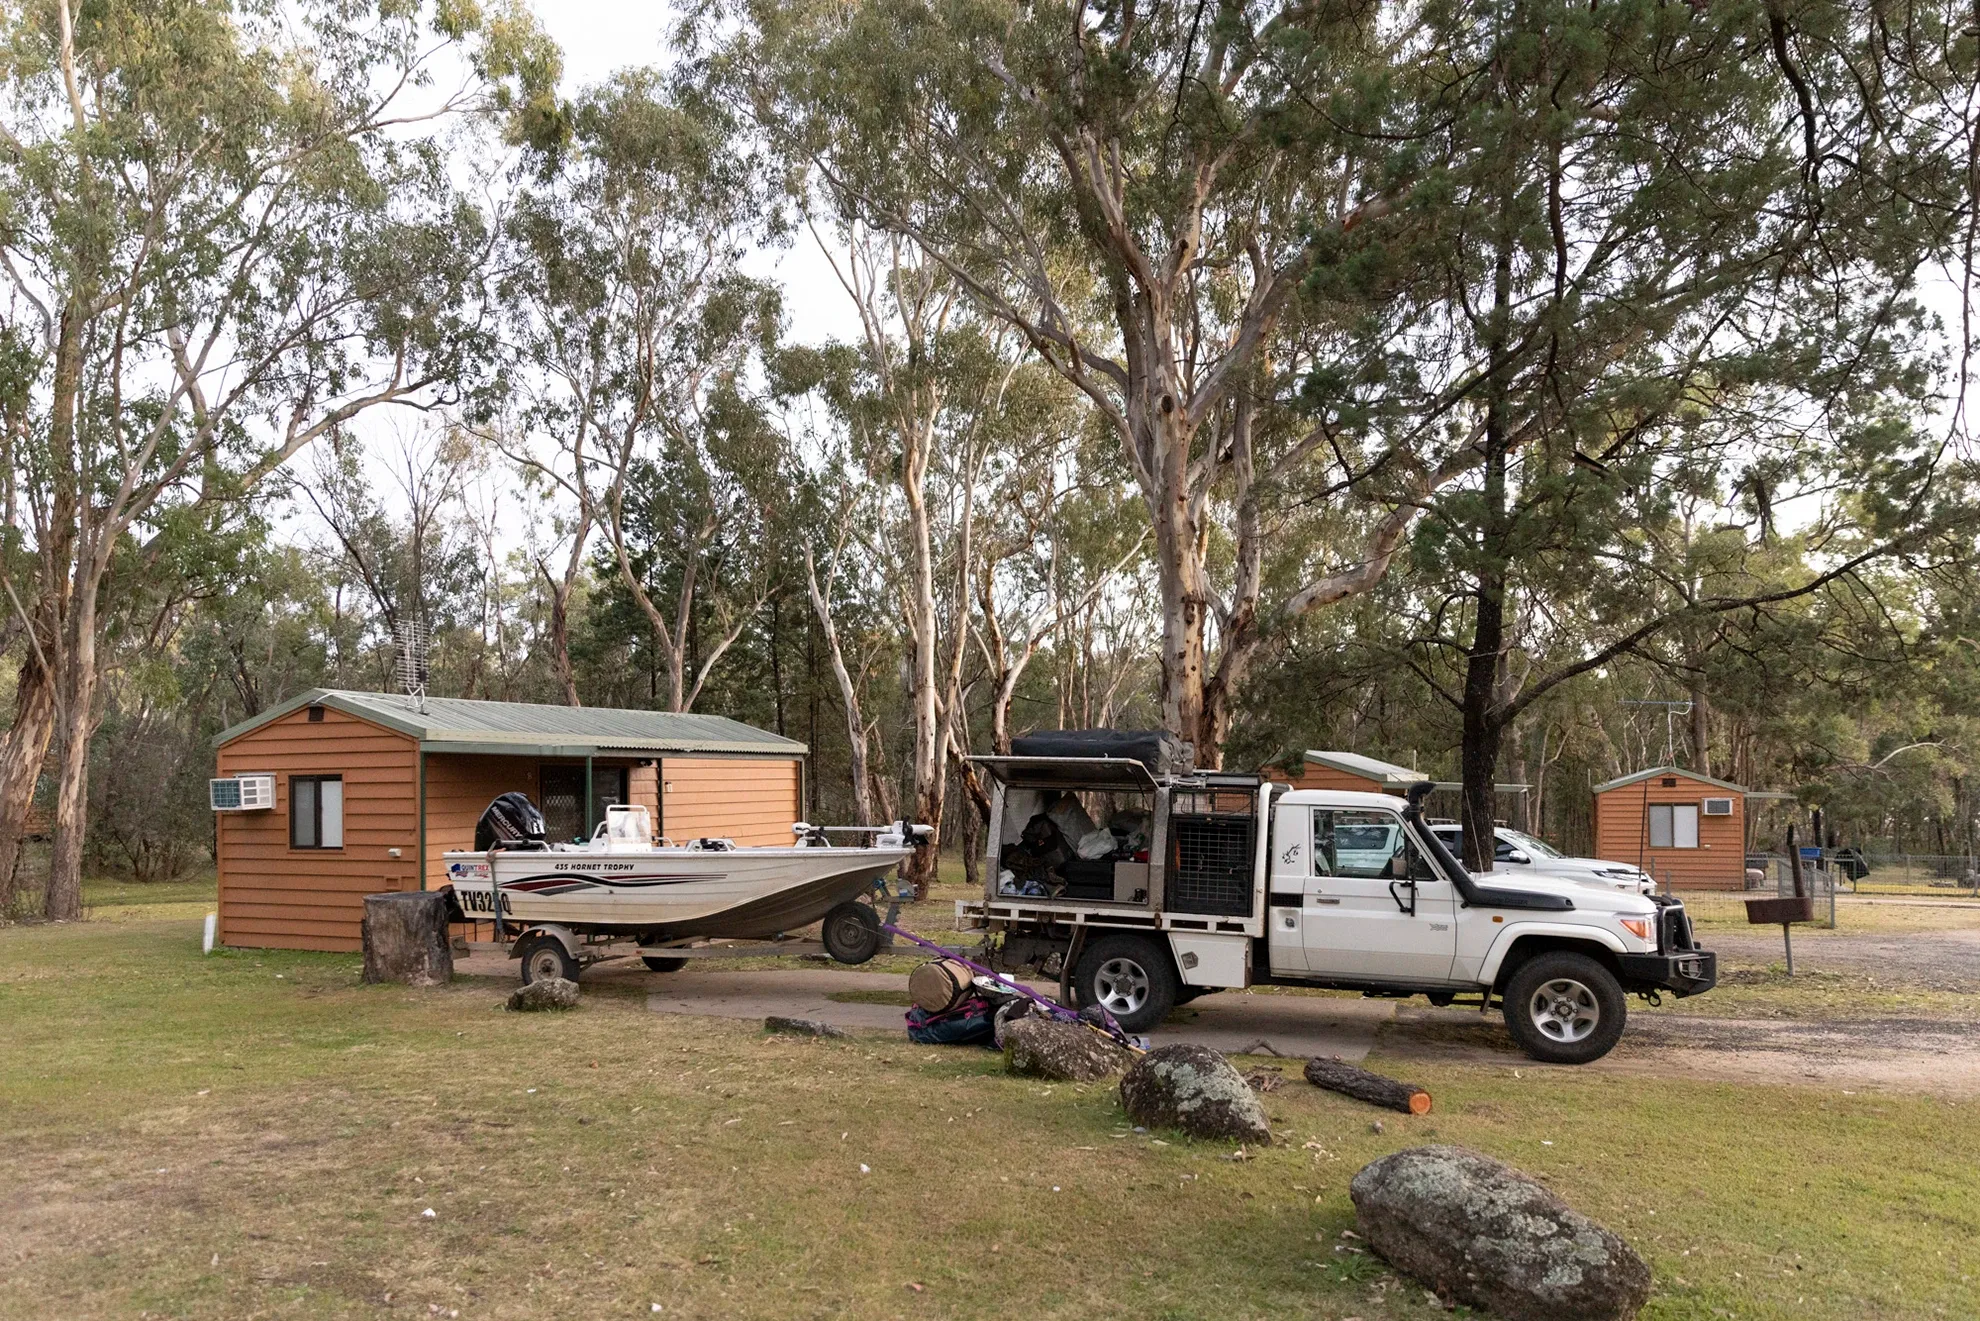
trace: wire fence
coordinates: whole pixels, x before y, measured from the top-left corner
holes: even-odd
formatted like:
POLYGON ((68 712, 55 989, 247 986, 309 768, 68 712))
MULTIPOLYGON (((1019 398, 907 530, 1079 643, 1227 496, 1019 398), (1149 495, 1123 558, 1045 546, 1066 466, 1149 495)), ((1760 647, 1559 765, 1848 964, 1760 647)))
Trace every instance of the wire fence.
POLYGON ((1965 855, 1884 854, 1844 850, 1835 855, 1838 868, 1848 874, 1844 882, 1849 892, 1865 894, 1949 894, 1980 898, 1980 857, 1965 855))
MULTIPOLYGON (((1744 889, 1697 889, 1673 885, 1669 874, 1656 877, 1660 892, 1681 898, 1695 925, 1709 926, 1746 926, 1748 922, 1745 900, 1766 897, 1788 897, 1795 894, 1792 863, 1786 855, 1756 854, 1747 856, 1748 881, 1744 889), (1760 880, 1752 879, 1753 872, 1760 872, 1760 880)), ((1848 879, 1839 869, 1825 862, 1803 860, 1801 893, 1813 899, 1816 924, 1833 929, 1836 924, 1836 897, 1839 887, 1847 894, 1848 879)))

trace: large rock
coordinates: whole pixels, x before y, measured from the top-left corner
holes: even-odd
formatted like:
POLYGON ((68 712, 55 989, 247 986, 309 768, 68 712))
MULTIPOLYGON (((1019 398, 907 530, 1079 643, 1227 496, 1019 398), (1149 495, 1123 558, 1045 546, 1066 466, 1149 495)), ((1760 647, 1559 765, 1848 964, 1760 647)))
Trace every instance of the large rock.
POLYGON ((1026 1015, 1005 1023, 1003 1042, 1007 1070, 1014 1073, 1058 1081, 1089 1082, 1117 1075, 1134 1063, 1135 1053, 1090 1027, 1036 1015, 1026 1015))
POLYGON ((1383 1259, 1450 1300, 1480 1307, 1511 1321, 1629 1321, 1646 1304, 1652 1276, 1644 1260, 1614 1233, 1577 1212, 1536 1180, 1501 1162, 1462 1147, 1437 1145, 1402 1150, 1367 1165, 1353 1178, 1350 1189, 1362 1235, 1383 1259))
POLYGON ((435 986, 452 980, 453 964, 448 922, 448 894, 441 891, 411 891, 364 895, 361 931, 364 958, 362 980, 367 983, 398 981, 417 986, 435 986))
POLYGON ((771 1033, 829 1038, 842 1038, 850 1035, 839 1027, 819 1020, 772 1015, 764 1019, 764 1030, 771 1033))
POLYGON ((561 978, 549 978, 531 982, 520 987, 511 994, 506 1003, 507 1010, 521 1012, 574 1009, 579 1001, 579 987, 576 982, 561 978))
POLYGON ((1179 1129, 1197 1138, 1268 1142, 1271 1133, 1264 1108, 1242 1075, 1219 1053, 1197 1045, 1179 1044, 1156 1048, 1137 1060, 1120 1083, 1121 1102, 1133 1123, 1179 1129))

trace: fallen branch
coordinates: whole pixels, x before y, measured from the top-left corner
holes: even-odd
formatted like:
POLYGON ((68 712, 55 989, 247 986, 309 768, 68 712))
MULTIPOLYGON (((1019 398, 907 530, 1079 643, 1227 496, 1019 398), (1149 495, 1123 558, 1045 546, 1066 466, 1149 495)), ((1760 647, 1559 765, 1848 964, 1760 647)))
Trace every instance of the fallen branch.
POLYGON ((1427 1114, 1431 1108, 1431 1097, 1428 1092, 1412 1084, 1403 1083, 1341 1062, 1314 1058, 1304 1068, 1305 1079, 1316 1086, 1340 1093, 1364 1102, 1410 1114, 1427 1114))

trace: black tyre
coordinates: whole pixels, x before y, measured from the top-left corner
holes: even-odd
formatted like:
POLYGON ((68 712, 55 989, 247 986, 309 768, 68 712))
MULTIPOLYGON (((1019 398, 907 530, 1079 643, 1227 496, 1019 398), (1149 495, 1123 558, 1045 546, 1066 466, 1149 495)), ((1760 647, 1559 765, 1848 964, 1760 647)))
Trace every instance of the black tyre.
POLYGON ((560 978, 576 982, 579 978, 580 966, 557 937, 544 933, 536 933, 524 937, 520 944, 519 954, 523 984, 528 984, 541 980, 560 978))
POLYGON ((1606 1056, 1620 1038, 1626 1022, 1626 998, 1614 975, 1598 960, 1575 952, 1552 952, 1539 955, 1520 966, 1506 984, 1503 995, 1504 1014, 1512 1036, 1529 1056, 1542 1062, 1580 1064, 1606 1056))
POLYGON ((871 906, 857 901, 847 901, 836 906, 826 914, 822 924, 822 938, 828 953, 835 961, 854 966, 869 961, 879 950, 883 936, 879 918, 871 906))
POLYGON ((676 972, 687 966, 689 960, 684 958, 657 956, 642 956, 642 961, 649 970, 659 973, 676 972))
POLYGON ((1106 935, 1086 945, 1075 967, 1071 984, 1081 1007, 1098 1006, 1105 1008, 1125 1031, 1143 1032, 1161 1022, 1176 1005, 1180 981, 1167 945, 1135 934, 1106 935))

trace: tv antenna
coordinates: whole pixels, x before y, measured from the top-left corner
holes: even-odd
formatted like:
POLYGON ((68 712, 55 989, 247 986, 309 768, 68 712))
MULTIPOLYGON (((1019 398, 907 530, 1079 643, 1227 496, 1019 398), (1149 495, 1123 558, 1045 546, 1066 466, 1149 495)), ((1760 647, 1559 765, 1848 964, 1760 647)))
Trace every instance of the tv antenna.
POLYGON ((395 674, 404 694, 408 696, 415 710, 422 714, 426 713, 426 690, 430 675, 429 658, 432 631, 425 623, 412 620, 399 620, 392 626, 396 647, 395 674))
POLYGON ((1665 765, 1676 767, 1674 748, 1674 718, 1691 715, 1694 703, 1690 700, 1675 701, 1652 699, 1622 699, 1619 704, 1625 706, 1660 707, 1664 709, 1667 735, 1665 765))

